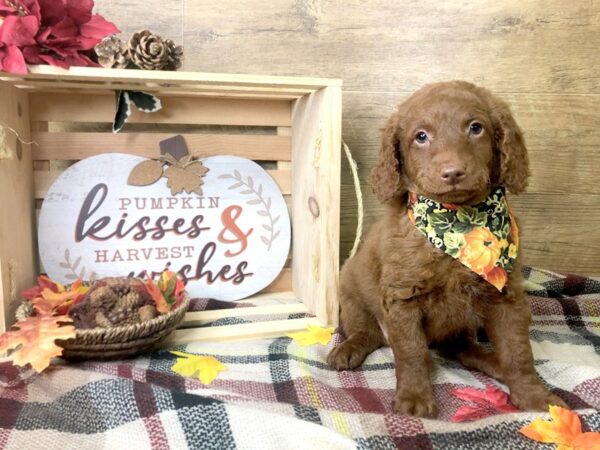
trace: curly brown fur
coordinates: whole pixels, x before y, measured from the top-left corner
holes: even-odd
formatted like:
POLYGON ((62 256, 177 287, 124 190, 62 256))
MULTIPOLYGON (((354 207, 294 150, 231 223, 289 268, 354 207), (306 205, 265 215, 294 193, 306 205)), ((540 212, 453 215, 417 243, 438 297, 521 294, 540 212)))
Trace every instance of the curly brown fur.
POLYGON ((444 355, 458 359, 466 367, 484 372, 503 381, 509 387, 511 402, 523 409, 546 410, 548 404, 564 405, 563 401, 544 388, 535 371, 528 333, 531 315, 522 287, 519 266, 514 268, 502 293, 453 258, 434 248, 407 217, 406 195, 409 190, 441 202, 471 204, 481 202, 494 186, 502 185, 516 195, 525 189, 529 173, 526 147, 520 130, 505 103, 491 95, 486 89, 461 81, 426 85, 405 101, 389 119, 383 132, 379 158, 370 179, 377 197, 388 206, 385 216, 373 226, 356 256, 346 262, 342 270, 340 291, 341 321, 348 339, 332 350, 328 357, 329 364, 339 370, 356 368, 374 350, 383 345, 390 345, 395 358, 397 386, 393 407, 396 412, 421 416, 435 416, 437 411, 431 387, 429 346, 434 346, 444 355), (476 342, 476 333, 483 326, 494 348, 488 352, 476 342))

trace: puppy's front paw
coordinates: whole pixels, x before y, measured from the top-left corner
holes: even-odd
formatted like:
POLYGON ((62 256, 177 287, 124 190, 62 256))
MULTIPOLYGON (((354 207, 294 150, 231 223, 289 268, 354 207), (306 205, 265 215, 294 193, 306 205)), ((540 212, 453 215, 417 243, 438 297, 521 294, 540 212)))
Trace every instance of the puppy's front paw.
POLYGON ((522 410, 528 410, 547 411, 549 405, 562 406, 560 407, 568 408, 565 402, 560 398, 546 389, 543 385, 539 384, 540 385, 530 386, 527 389, 511 390, 510 399, 513 404, 522 410))
POLYGON ((432 396, 428 395, 423 396, 422 394, 405 392, 401 393, 397 393, 392 405, 394 412, 401 414, 430 418, 435 418, 438 414, 438 409, 432 396))
POLYGON ((337 346, 330 352, 327 358, 328 365, 337 370, 342 370, 353 369, 361 365, 368 355, 370 351, 365 346, 354 340, 348 339, 337 346))

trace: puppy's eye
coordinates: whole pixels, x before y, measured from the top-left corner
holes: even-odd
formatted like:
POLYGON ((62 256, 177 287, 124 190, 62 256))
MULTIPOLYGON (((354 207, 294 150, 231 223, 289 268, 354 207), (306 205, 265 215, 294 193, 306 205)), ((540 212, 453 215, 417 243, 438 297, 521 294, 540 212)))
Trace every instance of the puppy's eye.
POLYGON ((427 133, 423 131, 418 131, 415 137, 416 142, 420 143, 421 144, 425 143, 428 139, 428 137, 427 133))
POLYGON ((483 129, 483 127, 481 123, 477 122, 473 122, 472 124, 471 122, 469 129, 469 133, 473 135, 478 135, 482 133, 483 129))

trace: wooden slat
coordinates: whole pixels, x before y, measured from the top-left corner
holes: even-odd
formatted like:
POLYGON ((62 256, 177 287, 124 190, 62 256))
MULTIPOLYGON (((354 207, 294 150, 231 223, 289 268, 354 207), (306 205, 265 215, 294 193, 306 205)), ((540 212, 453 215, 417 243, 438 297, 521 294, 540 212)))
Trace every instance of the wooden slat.
MULTIPOLYGON (((163 91, 157 88, 153 89, 140 85, 130 86, 130 90, 142 90, 145 92, 150 92, 162 98, 166 96, 173 97, 183 97, 209 99, 227 99, 250 100, 276 101, 291 102, 304 95, 304 90, 296 93, 286 92, 282 93, 278 90, 252 89, 245 89, 237 88, 233 90, 225 87, 218 89, 212 86, 204 89, 188 90, 184 87, 171 88, 163 91)), ((104 94, 108 91, 121 90, 124 86, 114 86, 111 90, 104 85, 88 88, 83 88, 77 84, 73 87, 57 86, 50 83, 45 83, 48 85, 41 86, 37 83, 30 84, 15 84, 15 86, 29 94, 45 93, 49 93, 69 95, 81 95, 82 93, 99 94, 104 94)))
MULTIPOLYGON (((155 157, 158 153, 158 142, 173 136, 167 133, 79 133, 63 132, 55 133, 37 132, 32 135, 38 145, 34 149, 34 159, 41 160, 56 159, 79 160, 99 153, 120 152, 149 157, 155 157)), ((185 134, 185 139, 190 151, 194 156, 203 157, 226 154, 262 160, 267 156, 275 160, 291 160, 291 138, 283 136, 257 135, 185 134)))
MULTIPOLYGON (((35 239, 33 221, 33 192, 31 146, 18 143, 15 136, 7 131, 6 141, 7 150, 13 155, 12 159, 0 160, 0 191, 3 195, 2 208, 0 215, 0 335, 14 322, 14 311, 20 299, 19 293, 31 286, 37 275, 37 252, 34 246, 35 239)), ((30 141, 29 116, 29 108, 26 95, 5 82, 0 82, 0 125, 10 127, 18 133, 24 141, 30 141)))
MULTIPOLYGON (((525 193, 518 196, 510 196, 510 202, 521 223, 524 263, 535 267, 562 272, 569 272, 596 276, 600 275, 599 257, 600 253, 600 213, 600 195, 592 194, 553 194, 525 193)), ((342 190, 342 203, 349 206, 342 210, 341 218, 342 230, 342 261, 346 259, 350 244, 353 240, 356 224, 356 213, 354 191, 352 187, 343 185, 342 190)), ((383 215, 383 209, 366 186, 362 186, 365 199, 365 212, 364 225, 365 233, 376 220, 383 215)))
MULTIPOLYGON (((596 183, 597 169, 600 165, 600 96, 572 95, 506 94, 496 94, 509 103, 516 119, 524 132, 529 152, 532 175, 529 187, 529 192, 562 193, 600 193, 600 183, 596 183)), ((360 179, 365 182, 376 159, 380 143, 380 130, 388 116, 398 103, 408 96, 408 92, 373 93, 351 92, 344 96, 344 121, 345 139, 358 163, 360 179)), ((345 164, 342 183, 351 184, 350 171, 345 164)))
POLYGON ((293 168, 292 173, 293 233, 293 259, 292 263, 294 291, 308 307, 323 323, 337 325, 339 312, 337 293, 339 276, 339 239, 341 128, 341 89, 329 87, 298 100, 294 106, 292 115, 293 129, 292 138, 293 168))
POLYGON ((16 74, 2 73, 0 79, 16 83, 20 80, 31 82, 56 79, 58 75, 61 81, 78 83, 83 87, 91 88, 97 86, 104 86, 118 82, 124 84, 144 84, 150 87, 158 85, 170 86, 175 85, 183 86, 200 84, 233 88, 265 88, 278 89, 282 92, 300 90, 311 91, 328 86, 341 86, 341 79, 327 79, 319 78, 248 75, 224 73, 209 73, 176 71, 140 71, 121 69, 114 69, 108 70, 101 68, 75 67, 65 70, 50 66, 43 65, 39 66, 28 66, 29 73, 25 76, 16 74))
POLYGON ((261 315, 293 314, 308 313, 307 307, 302 303, 297 303, 240 308, 238 308, 191 312, 186 313, 182 327, 187 327, 200 326, 221 319, 233 316, 238 317, 249 317, 261 315))
POLYGON ((264 304, 273 304, 274 302, 279 304, 286 303, 296 303, 300 302, 297 296, 291 291, 281 291, 283 292, 269 293, 263 293, 255 294, 247 298, 241 300, 235 301, 238 303, 247 303, 259 306, 259 305, 264 304))
POLYGON ((600 45, 599 27, 600 11, 595 1, 566 2, 562 0, 528 1, 509 0, 480 2, 425 0, 420 2, 376 0, 366 2, 281 0, 275 9, 272 0, 237 0, 234 15, 223 9, 221 0, 203 0, 201 9, 188 5, 183 21, 185 55, 198 55, 186 59, 186 70, 242 71, 285 74, 308 73, 324 76, 343 75, 345 86, 350 89, 377 92, 393 91, 401 87, 411 91, 429 82, 456 78, 478 81, 498 91, 560 93, 600 93, 598 49, 600 45))
MULTIPOLYGON (((266 126, 278 126, 289 127, 291 119, 291 101, 274 101, 223 99, 213 99, 178 96, 161 96, 162 110, 151 114, 144 113, 134 108, 127 122, 134 123, 214 124, 219 125, 266 126)), ((55 121, 74 122, 112 122, 115 111, 115 97, 113 93, 105 94, 63 94, 38 92, 30 94, 30 103, 32 111, 32 121, 49 122, 55 121), (94 107, 90 108, 91 103, 94 107)))
POLYGON ((224 98, 288 100, 292 100, 312 92, 312 90, 283 88, 261 87, 219 86, 200 84, 188 84, 184 86, 177 84, 170 84, 158 85, 151 83, 141 83, 137 84, 108 81, 96 83, 87 83, 63 81, 55 81, 25 80, 14 83, 16 87, 27 91, 38 92, 44 92, 48 90, 66 90, 76 95, 84 93, 91 89, 109 91, 125 90, 150 92, 159 96, 172 95, 184 95, 188 93, 198 97, 216 98, 220 97, 224 98))
POLYGON ((324 324, 316 318, 302 318, 300 319, 294 319, 274 321, 241 324, 213 327, 181 329, 176 330, 172 333, 163 341, 159 345, 164 348, 196 342, 207 342, 216 341, 220 342, 239 341, 255 339, 264 339, 282 336, 292 332, 305 330, 308 325, 323 326, 324 324))
MULTIPOLYGON (((58 176, 63 173, 63 170, 52 170, 48 171, 40 170, 34 170, 33 174, 34 190, 34 195, 36 199, 41 199, 45 198, 47 191, 58 176)), ((291 172, 288 170, 266 170, 275 181, 284 195, 289 195, 291 191, 291 172)))

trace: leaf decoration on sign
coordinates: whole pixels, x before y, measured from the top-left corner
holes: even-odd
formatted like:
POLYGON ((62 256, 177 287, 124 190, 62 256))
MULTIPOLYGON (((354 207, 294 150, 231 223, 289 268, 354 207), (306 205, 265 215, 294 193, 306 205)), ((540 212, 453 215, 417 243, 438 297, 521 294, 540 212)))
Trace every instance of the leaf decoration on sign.
POLYGON ((121 90, 116 92, 117 102, 115 116, 112 129, 113 133, 117 133, 121 131, 131 114, 131 102, 142 112, 149 113, 159 111, 162 107, 160 100, 152 94, 139 91, 125 91, 121 90))
POLYGON ((78 257, 73 261, 70 260, 71 256, 70 251, 67 247, 64 252, 64 261, 59 263, 60 267, 68 270, 68 272, 64 275, 66 279, 71 280, 75 280, 79 279, 91 281, 95 280, 97 278, 97 274, 93 270, 88 274, 84 265, 80 265, 82 257, 78 257))
POLYGON ((520 429, 520 433, 533 440, 545 443, 553 443, 558 445, 557 450, 596 450, 600 449, 600 433, 596 432, 582 432, 581 422, 577 414, 567 409, 557 406, 550 405, 549 412, 552 420, 548 421, 540 418, 536 419, 528 425, 520 429))
POLYGON ((162 177, 167 178, 167 185, 170 189, 173 196, 184 191, 188 193, 195 193, 201 196, 202 192, 201 186, 203 183, 202 177, 209 171, 200 160, 192 160, 190 155, 183 156, 178 160, 170 154, 166 154, 155 160, 149 160, 143 161, 135 166, 128 177, 127 184, 135 186, 144 186, 152 184, 157 181, 162 177))
POLYGON ((55 344, 56 339, 66 340, 74 338, 76 333, 73 325, 61 326, 63 324, 72 322, 69 316, 34 316, 18 322, 14 326, 15 330, 0 335, 0 353, 13 350, 10 356, 14 365, 24 366, 29 363, 35 371, 39 373, 49 366, 52 358, 62 354, 63 348, 55 344))
POLYGON ((274 227, 281 216, 273 217, 271 211, 271 197, 263 198, 263 188, 262 183, 255 188, 255 183, 252 177, 249 175, 245 181, 238 170, 234 170, 232 174, 223 174, 218 177, 220 179, 232 179, 236 181, 228 188, 229 190, 245 188, 239 192, 244 195, 252 195, 256 197, 245 202, 250 205, 263 205, 264 209, 259 209, 256 213, 262 217, 268 218, 269 223, 261 225, 267 234, 261 236, 261 240, 267 247, 267 251, 271 250, 272 245, 275 240, 280 235, 280 231, 275 231, 274 227))
POLYGON ((201 383, 206 385, 211 384, 220 372, 227 370, 226 366, 222 364, 219 360, 212 356, 206 356, 190 354, 176 351, 171 351, 172 354, 178 356, 177 361, 171 368, 174 372, 186 377, 192 377, 196 376, 201 383))
POLYGON ((293 339, 301 346, 305 346, 317 344, 326 345, 330 342, 332 335, 335 330, 334 327, 328 327, 326 328, 312 325, 308 325, 307 330, 293 333, 287 334, 287 336, 293 339))
POLYGON ((153 184, 163 176, 163 162, 156 160, 147 160, 136 165, 128 177, 127 184, 135 186, 145 186, 153 184))

